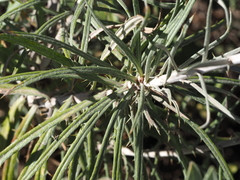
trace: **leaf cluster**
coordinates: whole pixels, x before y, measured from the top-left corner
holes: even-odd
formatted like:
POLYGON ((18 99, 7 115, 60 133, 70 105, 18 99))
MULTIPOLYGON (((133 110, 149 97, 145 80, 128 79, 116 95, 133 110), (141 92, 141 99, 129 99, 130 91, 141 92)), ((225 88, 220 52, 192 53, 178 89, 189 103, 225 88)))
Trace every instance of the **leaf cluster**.
POLYGON ((218 136, 219 126, 222 121, 229 119, 236 123, 240 123, 240 118, 232 112, 238 104, 239 100, 234 91, 236 87, 240 85, 239 80, 224 76, 223 70, 239 72, 240 56, 240 48, 225 53, 221 56, 209 58, 209 52, 226 38, 230 30, 232 21, 231 14, 222 0, 218 1, 225 14, 225 19, 215 24, 211 22, 213 0, 210 0, 207 13, 205 29, 195 34, 186 34, 194 16, 190 16, 195 0, 178 0, 174 3, 167 3, 150 0, 131 0, 131 6, 126 4, 121 0, 97 1, 91 0, 67 1, 63 0, 54 5, 52 1, 33 0, 25 1, 4 2, 5 13, 0 16, 0 29, 1 51, 12 53, 1 59, 0 93, 3 94, 1 101, 7 98, 10 106, 6 116, 2 120, 0 132, 1 140, 0 165, 3 165, 2 179, 47 179, 49 175, 53 179, 97 179, 101 178, 122 179, 164 179, 161 173, 161 158, 173 159, 174 164, 179 166, 182 171, 181 177, 185 179, 233 179, 233 175, 219 149, 239 143, 239 138, 222 139, 218 136), (187 44, 193 43, 203 37, 203 48, 196 52, 192 52, 191 57, 180 62, 176 61, 179 49, 184 49, 187 44), (194 153, 204 152, 206 158, 205 167, 196 165, 188 155, 194 153), (211 42, 210 33, 224 25, 227 30, 217 39, 211 42), (191 103, 200 104, 205 114, 203 118, 198 118, 189 111, 198 111, 191 103), (147 149, 144 144, 146 136, 157 139, 156 143, 147 149), (235 105, 226 108, 228 100, 234 101, 235 105), (195 142, 185 140, 184 135, 193 138, 195 142), (48 168, 54 161, 58 165, 54 168, 48 168), (223 90, 224 85, 230 85, 230 90, 223 90), (17 176, 18 169, 23 163, 23 168, 17 176), (23 161, 21 152, 27 151, 23 161), (160 16, 163 10, 167 11, 166 15, 160 16))

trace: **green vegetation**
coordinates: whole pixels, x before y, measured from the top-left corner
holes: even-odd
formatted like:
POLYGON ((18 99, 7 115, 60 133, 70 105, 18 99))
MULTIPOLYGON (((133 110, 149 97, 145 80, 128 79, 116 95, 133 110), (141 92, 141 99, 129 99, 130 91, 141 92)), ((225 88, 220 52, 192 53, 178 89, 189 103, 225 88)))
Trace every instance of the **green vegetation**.
MULTIPOLYGON (((104 179, 132 179, 141 180, 168 179, 164 174, 164 164, 179 170, 176 178, 189 180, 194 179, 204 180, 223 179, 233 180, 233 173, 239 170, 236 165, 226 162, 222 148, 240 144, 237 132, 233 132, 231 137, 220 137, 221 123, 230 122, 237 126, 240 122, 240 118, 234 112, 239 102, 236 92, 240 81, 232 76, 233 71, 239 73, 240 55, 240 48, 232 49, 228 52, 212 55, 214 49, 228 37, 232 23, 232 14, 222 0, 216 2, 209 0, 205 28, 193 33, 189 30, 194 17, 192 10, 196 0, 178 0, 174 3, 169 3, 150 0, 134 0, 130 1, 116 0, 80 0, 76 2, 72 0, 61 0, 55 4, 51 1, 44 0, 14 1, 1 1, 0 32, 1 69, 0 86, 1 100, 0 155, 1 175, 2 179, 17 179, 21 180, 32 179, 83 179, 87 180, 104 179), (217 5, 225 15, 221 21, 212 21, 212 5, 217 5), (216 39, 212 39, 211 32, 224 28, 223 33, 216 39), (201 43, 203 48, 197 50, 189 49, 189 45, 194 46, 196 42, 201 43), (183 59, 182 53, 189 58, 183 59), (202 159, 197 160, 192 154, 202 159)), ((236 7, 232 1, 231 6, 236 7)))

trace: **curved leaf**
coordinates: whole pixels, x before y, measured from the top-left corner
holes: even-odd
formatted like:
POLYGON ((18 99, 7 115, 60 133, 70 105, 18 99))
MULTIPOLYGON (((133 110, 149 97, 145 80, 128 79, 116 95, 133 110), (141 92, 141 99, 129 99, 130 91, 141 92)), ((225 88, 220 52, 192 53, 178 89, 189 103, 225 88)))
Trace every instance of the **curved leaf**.
POLYGON ((22 10, 27 8, 28 7, 36 4, 42 2, 47 1, 45 0, 29 0, 31 1, 27 1, 27 2, 20 5, 18 7, 11 10, 5 13, 0 16, 0 22, 14 14, 17 13, 22 10))
POLYGON ((74 64, 71 59, 66 58, 66 57, 52 49, 51 49, 46 46, 34 41, 18 35, 11 32, 10 34, 0 34, 0 39, 3 40, 16 44, 23 46, 49 58, 63 65, 72 67, 74 64))
POLYGON ((0 94, 18 94, 26 96, 31 95, 36 96, 43 97, 47 99, 49 99, 49 96, 46 94, 34 88, 27 87, 23 87, 20 89, 13 91, 10 90, 14 89, 15 85, 11 84, 3 84, 1 85, 0 86, 0 94))
MULTIPOLYGON (((11 155, 17 151, 22 148, 32 140, 38 137, 42 134, 48 130, 52 127, 69 117, 78 112, 82 109, 87 107, 94 103, 96 100, 104 96, 104 93, 100 93, 96 95, 90 100, 86 100, 67 109, 63 111, 61 111, 57 113, 52 117, 48 119, 31 130, 26 133, 18 139, 16 140, 12 143, 6 148, 2 151, 0 153, 0 165, 2 165, 11 155)), ((67 128, 66 132, 68 130, 67 128)))
POLYGON ((204 142, 210 150, 212 153, 212 154, 216 159, 220 165, 224 173, 225 178, 228 180, 234 180, 234 179, 223 157, 216 146, 211 140, 208 135, 193 122, 188 120, 189 119, 182 118, 184 121, 186 123, 195 131, 204 142))
POLYGON ((22 74, 18 74, 1 78, 0 79, 0 83, 9 82, 14 80, 21 79, 24 77, 28 78, 20 84, 16 85, 6 93, 11 93, 11 91, 16 90, 18 89, 45 78, 55 78, 53 77, 63 78, 65 73, 66 74, 74 74, 78 76, 81 78, 89 79, 95 81, 99 81, 107 84, 112 83, 113 86, 120 86, 119 83, 109 80, 109 82, 106 78, 105 80, 99 76, 95 75, 98 74, 107 74, 115 76, 118 78, 127 79, 131 81, 136 81, 136 78, 127 74, 116 69, 104 67, 88 66, 90 67, 80 66, 81 67, 64 68, 42 71, 31 73, 23 73, 22 77, 22 74))
MULTIPOLYGON (((80 56, 93 63, 93 64, 105 67, 112 67, 112 66, 105 62, 99 60, 99 59, 92 56, 86 53, 85 53, 78 49, 63 42, 62 42, 50 37, 42 35, 34 34, 19 32, 11 32, 11 34, 0 34, 0 39, 15 43, 18 39, 20 42, 23 41, 23 46, 27 47, 31 50, 31 46, 25 42, 28 41, 24 38, 30 39, 37 40, 45 41, 44 42, 52 44, 60 48, 63 48, 68 50, 75 54, 80 56)), ((63 64, 67 63, 68 64, 70 63, 71 66, 75 64, 74 63, 64 56, 60 54, 57 55, 61 56, 64 59, 68 61, 63 64)), ((41 46, 41 48, 46 49, 48 53, 49 51, 52 52, 52 50, 49 50, 46 46, 45 48, 41 46)), ((38 52, 38 49, 33 47, 36 52, 38 52)), ((34 45, 37 42, 32 41, 34 45)), ((51 53, 47 55, 51 56, 50 57, 52 56, 51 53)), ((39 52, 40 54, 42 53, 40 52, 39 52)))

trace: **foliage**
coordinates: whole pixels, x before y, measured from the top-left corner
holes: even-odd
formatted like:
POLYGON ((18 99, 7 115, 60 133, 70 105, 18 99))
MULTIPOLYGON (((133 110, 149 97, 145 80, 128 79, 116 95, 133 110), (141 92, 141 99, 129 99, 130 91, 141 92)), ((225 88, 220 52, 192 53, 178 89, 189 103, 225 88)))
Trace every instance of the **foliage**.
POLYGON ((51 1, 29 0, 31 1, 18 1, 1 2, 6 12, 0 16, 1 40, 1 51, 6 53, 1 58, 0 92, 4 95, 1 100, 7 102, 10 107, 1 122, 0 164, 3 164, 2 179, 46 179, 50 176, 54 179, 96 179, 100 178, 123 179, 163 179, 159 169, 161 157, 172 159, 175 166, 180 162, 182 173, 180 177, 186 179, 233 179, 232 174, 218 147, 224 147, 240 141, 236 138, 224 139, 218 137, 219 124, 224 120, 228 119, 240 124, 240 118, 232 112, 239 102, 234 90, 240 84, 238 80, 224 76, 224 70, 239 72, 239 48, 215 57, 210 57, 209 52, 226 38, 230 30, 232 21, 231 14, 222 0, 218 1, 225 14, 225 20, 215 23, 211 23, 212 0, 209 3, 205 29, 194 34, 188 34, 188 29, 194 16, 189 16, 196 0, 176 0, 175 4, 148 0, 142 1, 132 0, 132 8, 121 0, 97 1, 90 0, 68 1, 63 0, 55 4, 51 1), (179 52, 188 44, 196 42, 199 38, 203 38, 203 48, 196 52, 192 52, 189 59, 176 60, 179 52), (186 155, 203 151, 208 160, 204 167, 196 164, 186 155), (206 109, 205 122, 189 112, 199 111, 191 103, 202 105, 201 111, 206 109), (211 41, 211 32, 225 25, 226 31, 218 39, 211 41), (144 146, 145 136, 154 138, 158 141, 147 150, 144 146), (227 106, 228 100, 235 101, 235 105, 227 106), (227 91, 222 88, 225 84, 232 87, 227 91), (188 141, 184 136, 191 137, 195 142, 188 141), (163 17, 159 17, 160 12, 168 12, 163 17), (49 168, 54 163, 58 164, 56 168, 49 168), (201 141, 206 145, 200 147, 201 141), (165 147, 160 152, 159 147, 165 147))

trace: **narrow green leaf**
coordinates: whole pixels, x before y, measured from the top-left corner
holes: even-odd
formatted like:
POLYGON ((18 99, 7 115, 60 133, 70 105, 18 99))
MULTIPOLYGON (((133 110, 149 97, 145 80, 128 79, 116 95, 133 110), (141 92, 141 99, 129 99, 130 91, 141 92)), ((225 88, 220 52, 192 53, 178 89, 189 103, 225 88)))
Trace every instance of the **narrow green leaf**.
POLYGON ((37 73, 35 72, 28 72, 24 73, 15 74, 8 76, 0 77, 0 84, 4 84, 9 83, 15 81, 22 80, 26 79, 30 77, 38 74, 38 71, 37 73), (18 75, 21 74, 21 76, 18 75))
POLYGON ((140 94, 138 98, 138 106, 136 114, 134 118, 133 132, 134 134, 134 150, 135 154, 134 159, 134 179, 137 180, 142 180, 143 178, 143 137, 144 118, 143 117, 145 97, 145 89, 143 84, 141 84, 140 94))
MULTIPOLYGON (((122 25, 116 32, 117 33, 115 33, 117 37, 121 40, 127 36, 130 32, 131 31, 135 28, 137 28, 135 27, 145 19, 141 16, 137 15, 138 16, 134 16, 130 18, 123 24, 122 25)), ((100 59, 103 60, 107 58, 111 52, 112 51, 116 48, 117 44, 116 42, 112 40, 109 46, 106 47, 103 52, 100 59)))
POLYGON ((188 167, 186 180, 202 180, 202 176, 200 170, 195 162, 191 161, 189 164, 189 167, 188 167))
POLYGON ((23 147, 27 144, 32 140, 38 137, 49 129, 67 118, 71 116, 80 110, 87 107, 93 103, 98 99, 104 96, 104 94, 103 92, 93 96, 95 97, 90 100, 87 100, 83 101, 80 103, 75 105, 70 108, 63 111, 57 113, 57 114, 50 118, 45 121, 26 133, 22 136, 9 145, 9 146, 2 151, 0 153, 0 165, 2 165, 10 156, 23 147))
MULTIPOLYGON (((90 32, 91 18, 91 12, 88 7, 85 14, 85 19, 84 23, 85 22, 82 36, 80 50, 82 50, 82 51, 87 53, 88 47, 88 42, 89 42, 88 40, 90 32)), ((85 61, 83 57, 80 57, 78 62, 80 63, 78 64, 84 64, 85 61)), ((92 8, 94 0, 88 0, 88 1, 90 8, 92 8)))
MULTIPOLYGON (((109 122, 103 138, 100 150, 99 151, 96 161, 92 174, 90 180, 95 180, 97 176, 101 166, 100 166, 103 160, 103 156, 105 152, 106 154, 106 149, 109 142, 110 137, 113 129, 116 122, 116 118, 122 113, 122 110, 125 110, 128 106, 129 101, 127 100, 125 101, 121 101, 117 107, 113 109, 113 113, 109 122)), ((127 95, 125 97, 126 99, 130 98, 133 92, 132 91, 128 91, 127 95)))
MULTIPOLYGON (((157 113, 152 110, 155 109, 156 109, 155 105, 154 106, 148 109, 149 111, 150 116, 155 120, 158 129, 161 130, 161 136, 163 136, 165 135, 171 144, 175 149, 177 153, 179 162, 180 162, 183 168, 183 172, 185 179, 186 177, 186 173, 188 165, 188 160, 186 156, 184 154, 182 150, 182 143, 181 145, 178 139, 175 135, 175 134, 169 132, 169 128, 159 116, 158 114, 159 110, 159 107, 157 107, 158 109, 156 110, 157 112, 157 113)), ((176 118, 174 118, 174 121, 176 121, 176 118)))
MULTIPOLYGON (((231 112, 225 107, 221 104, 215 99, 212 96, 208 95, 207 94, 209 102, 215 107, 221 111, 229 117, 235 121, 240 124, 240 119, 239 117, 235 115, 231 112)), ((197 84, 187 81, 183 81, 185 82, 192 86, 195 89, 201 94, 204 96, 204 92, 197 84)))
MULTIPOLYGON (((35 145, 27 162, 27 164, 31 164, 31 166, 25 166, 18 177, 19 180, 23 178, 22 177, 26 176, 31 169, 33 167, 34 167, 38 166, 37 161, 47 146, 48 146, 52 143, 52 139, 54 131, 55 131, 55 127, 53 127, 48 130, 48 131, 44 133, 39 137, 38 141, 35 145)), ((59 111, 63 111, 67 109, 73 102, 72 96, 65 101, 65 103, 60 107, 59 111)), ((38 174, 39 176, 43 176, 47 175, 43 173, 47 171, 45 165, 47 161, 46 160, 40 168, 41 169, 37 168, 38 170, 36 173, 35 178, 38 174)), ((57 112, 57 109, 55 109, 53 113, 53 117, 57 112)))
MULTIPOLYGON (((83 175, 84 172, 85 175, 85 171, 83 167, 82 169, 81 166, 79 166, 80 162, 79 164, 79 159, 81 159, 81 155, 79 155, 83 152, 81 147, 80 147, 72 160, 71 164, 69 165, 68 172, 68 180, 72 180, 81 179, 81 178, 83 175), (76 177, 80 174, 81 177, 76 177), (83 173, 82 173, 80 173, 81 169, 82 171, 83 173)), ((85 165, 84 167, 86 167, 85 165)))
POLYGON ((84 6, 84 0, 81 0, 77 2, 77 7, 75 7, 74 12, 71 23, 70 28, 70 35, 69 33, 70 37, 70 45, 73 45, 73 38, 75 29, 77 22, 78 19, 80 14, 83 10, 84 6))
POLYGON ((0 94, 16 94, 28 96, 29 95, 37 96, 47 98, 45 99, 49 99, 49 96, 46 94, 34 88, 27 87, 23 87, 19 89, 12 91, 11 90, 17 85, 9 84, 1 84, 0 87, 0 94))
POLYGON ((146 2, 144 4, 145 15, 143 20, 140 25, 136 28, 135 28, 133 32, 134 32, 133 36, 131 40, 130 45, 132 52, 135 52, 137 60, 138 59, 141 65, 142 62, 141 58, 142 52, 142 39, 143 41, 142 35, 142 31, 147 28, 146 26, 148 25, 150 18, 151 14, 151 10, 149 6, 148 6, 146 2))
MULTIPOLYGON (((183 7, 179 8, 178 13, 171 22, 168 23, 166 28, 163 32, 161 36, 160 34, 160 39, 163 38, 165 43, 164 44, 166 47, 169 46, 173 39, 176 35, 176 34, 182 26, 184 23, 184 22, 188 16, 190 11, 192 8, 192 7, 196 1, 197 0, 192 0, 187 2, 181 2, 183 3, 187 3, 183 5, 184 4, 180 5, 183 7)), ((161 41, 160 44, 162 44, 161 41)))
MULTIPOLYGON (((122 83, 120 83, 114 80, 97 75, 93 73, 92 74, 88 73, 84 74, 76 74, 76 72, 72 72, 75 74, 68 73, 70 74, 58 74, 60 73, 55 74, 51 74, 51 78, 65 78, 82 79, 86 79, 90 81, 96 81, 103 84, 110 86, 117 87, 122 87, 122 83)), ((0 78, 0 84, 12 82, 20 80, 25 80, 28 78, 37 76, 39 72, 40 73, 44 71, 38 72, 40 71, 36 71, 34 72, 21 73, 14 75, 8 76, 0 78)), ((17 85, 9 85, 15 87, 8 88, 7 91, 3 91, 2 93, 10 94, 9 93, 14 90, 17 93, 21 93, 21 87, 19 91, 16 90, 20 87, 17 87, 17 85)), ((34 96, 34 94, 38 95, 42 96, 42 94, 39 94, 40 92, 39 93, 34 91, 34 92, 28 93, 30 94, 32 93, 34 96)), ((37 80, 39 80, 46 77, 47 76, 41 78, 37 80)), ((4 85, 1 87, 5 87, 4 85)), ((25 84, 26 85, 29 83, 25 84)), ((128 79, 127 77, 126 79, 128 79)), ((13 93, 14 95, 14 92, 13 93)))
POLYGON ((62 176, 70 163, 72 159, 72 158, 77 151, 77 150, 81 145, 85 139, 85 138, 89 132, 90 132, 92 127, 94 126, 96 122, 101 116, 108 108, 108 107, 112 105, 113 101, 115 101, 114 96, 114 94, 112 94, 108 97, 106 97, 94 105, 94 109, 92 108, 88 109, 86 113, 87 115, 90 111, 91 117, 87 122, 81 131, 80 130, 76 137, 76 138, 67 152, 62 161, 57 169, 55 174, 52 179, 55 180, 61 179, 63 177, 62 176))
MULTIPOLYGON (((20 84, 16 85, 12 88, 6 93, 9 93, 18 89, 45 78, 50 78, 48 77, 55 78, 53 77, 63 78, 65 73, 66 74, 72 74, 79 75, 79 78, 84 78, 96 81, 104 82, 109 83, 116 84, 116 87, 120 85, 116 82, 109 80, 104 80, 104 78, 101 78, 94 74, 107 74, 115 76, 118 78, 127 79, 131 81, 136 81, 136 78, 118 70, 113 68, 109 68, 92 66, 87 67, 83 66, 79 66, 81 67, 63 68, 50 70, 44 71, 40 71, 37 73, 33 73, 33 76, 28 76, 28 79, 27 79, 20 84)), ((22 77, 21 73, 16 75, 11 75, 14 77, 7 77, 9 76, 0 79, 0 83, 7 82, 9 82, 9 80, 15 80, 22 77)), ((26 73, 23 73, 23 76, 27 78, 26 73)))
MULTIPOLYGON (((217 1, 219 4, 224 10, 225 15, 226 19, 226 28, 227 26, 226 30, 223 35, 222 35, 217 39, 212 42, 208 45, 208 50, 211 50, 212 49, 222 42, 227 36, 229 34, 232 22, 232 17, 228 9, 225 5, 223 1, 221 0, 217 1)), ((204 48, 202 48, 202 49, 198 51, 198 52, 193 55, 183 63, 180 67, 183 68, 187 67, 190 64, 199 57, 205 53, 204 48)))
MULTIPOLYGON (((226 78, 226 77, 210 76, 203 76, 205 83, 209 83, 213 84, 217 83, 224 84, 235 85, 240 86, 240 81, 236 79, 226 78)), ((199 83, 199 79, 195 76, 194 76, 189 78, 187 78, 191 81, 195 83, 199 83)))
POLYGON ((131 13, 128 8, 126 4, 124 4, 126 3, 122 1, 124 0, 117 0, 117 1, 125 11, 128 16, 129 19, 131 17, 131 13))
POLYGON ((21 36, 20 34, 20 36, 16 34, 2 34, 4 33, 0 34, 0 39, 3 40, 16 44, 23 46, 49 58, 63 65, 72 67, 74 64, 71 59, 66 58, 66 57, 52 49, 51 49, 44 45, 39 44, 39 43, 21 36))
MULTIPOLYGON (((181 2, 179 10, 177 12, 176 16, 172 16, 172 20, 169 19, 173 12, 169 14, 165 18, 163 21, 165 21, 166 25, 161 28, 161 25, 159 26, 160 28, 157 29, 158 33, 156 33, 156 34, 149 44, 147 48, 143 54, 143 59, 147 58, 148 59, 146 63, 148 64, 152 64, 152 69, 153 69, 152 73, 156 72, 155 71, 159 66, 159 64, 163 55, 163 53, 161 50, 159 51, 156 50, 155 44, 159 44, 163 45, 167 47, 171 44, 176 35, 184 23, 184 22, 189 14, 189 13, 192 8, 192 7, 196 0, 193 0, 186 2, 187 4, 184 4, 185 2, 181 2)), ((168 66, 168 61, 164 63, 164 64, 160 74, 163 73, 168 66)), ((148 67, 148 71, 150 70, 148 67)))
MULTIPOLYGON (((53 128, 48 129, 48 131, 44 132, 39 138, 31 153, 31 154, 25 166, 18 177, 18 180, 24 180, 27 178, 23 178, 31 174, 28 171, 36 173, 35 176, 39 174, 39 176, 46 176, 46 174, 41 175, 43 174, 42 173, 46 172, 46 168, 45 170, 43 169, 47 161, 46 161, 42 164, 37 164, 37 161, 43 152, 44 152, 45 148, 49 146, 52 141, 53 134, 55 129, 55 127, 51 127, 53 128), (33 166, 34 167, 37 167, 36 170, 34 171, 32 171, 33 166), (39 172, 42 170, 44 170, 43 172, 39 172), (40 166, 38 167, 36 166, 40 166)), ((29 177, 28 179, 30 179, 29 177)))
POLYGON ((140 8, 139 1, 137 0, 132 0, 132 3, 134 15, 140 14, 140 8))
MULTIPOLYGON (((21 180, 24 180, 29 178, 33 176, 35 172, 39 169, 43 163, 45 163, 48 159, 55 151, 61 144, 61 143, 65 141, 67 137, 69 137, 80 125, 84 125, 84 123, 91 124, 91 126, 94 125, 93 121, 90 119, 94 116, 96 121, 100 118, 96 118, 96 115, 102 115, 101 110, 103 110, 103 114, 105 112, 105 108, 106 108, 112 105, 113 104, 108 102, 114 101, 117 97, 115 97, 120 95, 118 93, 122 94, 123 90, 119 90, 118 92, 110 94, 111 95, 103 97, 100 101, 99 99, 104 93, 99 94, 90 100, 83 101, 80 106, 73 106, 65 111, 69 111, 69 109, 74 109, 75 113, 86 108, 88 106, 94 103, 96 103, 94 105, 87 109, 84 113, 79 116, 68 126, 64 130, 58 137, 57 139, 50 144, 36 161, 33 162, 37 165, 31 166, 30 167, 25 175, 26 176, 23 176, 21 180)), ((72 158, 69 159, 68 155, 65 155, 64 159, 67 159, 63 161, 61 167, 59 165, 59 168, 64 168, 65 169, 69 164, 72 159, 72 158)), ((71 150, 67 152, 70 156, 74 156, 74 153, 78 150, 76 149, 75 149, 72 155, 71 154, 71 150)), ((62 176, 62 174, 59 174, 55 173, 54 179, 57 176, 62 176)), ((83 131, 78 132, 84 136, 86 135, 80 133, 86 133, 83 131)), ((87 132, 88 130, 92 129, 87 126, 84 127, 88 129, 87 132)), ((71 146, 70 149, 74 148, 76 146, 71 146)), ((84 138, 83 137, 80 144, 83 142, 84 138)), ((78 143, 76 140, 73 142, 78 143)), ((61 171, 61 173, 64 173, 64 171, 61 171)), ((57 114, 54 116, 58 116, 57 114)))
MULTIPOLYGON (((15 134, 14 135, 13 140, 14 140, 22 136, 28 129, 32 119, 34 116, 38 108, 38 106, 37 105, 33 105, 24 118, 23 118, 21 123, 16 130, 15 134)), ((15 179, 16 169, 19 165, 19 161, 18 156, 19 158, 19 152, 15 152, 17 153, 13 154, 9 160, 8 168, 7 179, 15 179)))
POLYGON ((122 111, 119 115, 115 124, 115 129, 114 134, 113 134, 115 138, 114 147, 113 163, 112 176, 113 179, 122 179, 122 160, 122 140, 124 127, 126 120, 126 115, 124 118, 124 111, 122 111))
MULTIPOLYGON (((96 148, 97 140, 95 138, 96 133, 95 132, 93 129, 93 126, 92 126, 88 133, 87 138, 86 146, 84 147, 88 147, 86 149, 86 158, 87 162, 86 171, 86 179, 89 179, 91 175, 95 164, 96 156, 96 148)), ((102 114, 102 113, 97 112, 98 116, 96 120, 98 120, 102 114)), ((106 113, 105 112, 104 109, 106 109, 106 107, 103 107, 102 112, 106 113)), ((76 152, 74 156, 73 154, 73 158, 75 156, 77 152, 76 152)), ((94 126, 96 122, 97 121, 95 121, 94 126)), ((80 138, 79 141, 81 140, 80 138)), ((90 121, 89 119, 88 121, 90 121)), ((86 132, 87 130, 84 132, 86 132)), ((81 147, 80 145, 79 147, 81 147)))
POLYGON ((215 166, 210 166, 207 171, 203 179, 204 180, 218 180, 218 178, 216 170, 214 167, 215 166))
MULTIPOLYGON (((190 35, 184 39, 185 40, 181 43, 180 47, 183 47, 193 42, 195 42, 199 39, 203 37, 204 37, 205 31, 207 30, 201 30, 196 33, 191 35, 190 35)), ((212 25, 211 28, 211 32, 212 32, 220 28, 225 22, 225 20, 222 20, 218 22, 217 23, 212 25)))
POLYGON ((197 126, 194 122, 187 120, 189 119, 182 118, 184 121, 186 123, 193 129, 204 142, 212 153, 212 154, 216 159, 220 165, 222 170, 223 170, 225 178, 228 180, 234 180, 234 179, 223 157, 216 146, 211 140, 207 134, 201 129, 200 129, 198 125, 197 126))
POLYGON ((208 6, 206 21, 206 28, 204 40, 204 53, 202 57, 202 62, 207 61, 208 54, 209 48, 210 37, 211 29, 211 24, 212 12, 212 8, 213 0, 210 0, 208 6))
POLYGON ((68 16, 73 12, 70 11, 66 11, 62 13, 55 16, 43 24, 41 27, 37 29, 35 33, 38 34, 42 34, 52 26, 60 20, 68 16))
POLYGON ((201 124, 201 128, 205 128, 209 125, 211 116, 210 107, 209 102, 207 89, 203 78, 201 74, 197 73, 198 76, 200 81, 203 92, 204 98, 205 98, 206 108, 207 115, 206 117, 206 121, 202 126, 201 124))
POLYGON ((16 13, 22 11, 20 10, 26 9, 26 8, 34 5, 41 2, 45 2, 47 0, 29 0, 31 1, 27 1, 27 2, 20 5, 18 7, 11 10, 5 13, 0 16, 0 22, 1 22, 5 19, 16 13))
POLYGON ((101 112, 96 112, 93 114, 92 114, 91 118, 89 118, 86 124, 83 128, 82 131, 79 131, 74 141, 71 145, 66 154, 62 160, 55 173, 53 177, 51 178, 54 180, 62 179, 65 172, 65 171, 69 165, 78 149, 80 148, 87 135, 96 122, 102 114, 103 113, 105 112, 106 108, 108 108, 107 104, 103 103, 107 107, 101 107, 103 111, 101 112))
MULTIPOLYGON (((105 27, 96 16, 92 10, 91 10, 92 16, 94 19, 98 24, 101 28, 103 28, 105 33, 112 38, 113 42, 114 40, 115 42, 122 51, 127 57, 135 66, 140 76, 143 76, 143 73, 139 62, 134 55, 123 41, 122 41, 112 32, 105 27)), ((90 9, 92 9, 89 6, 88 4, 89 10, 90 9)), ((89 4, 87 2, 85 3, 89 4)))
MULTIPOLYGON (((102 61, 95 57, 83 52, 78 49, 63 42, 57 40, 53 38, 47 36, 34 34, 19 32, 10 32, 13 34, 6 37, 5 36, 7 35, 3 34, 0 34, 0 39, 5 38, 9 39, 9 41, 14 43, 14 37, 17 39, 21 39, 21 37, 24 37, 28 39, 39 40, 44 41, 44 42, 52 44, 60 48, 63 48, 68 50, 75 54, 85 58, 87 60, 93 63, 93 64, 105 67, 113 67, 107 63, 102 61), (11 37, 13 38, 11 41, 11 37)), ((68 59, 69 62, 69 59, 62 56, 65 58, 63 59, 68 59)), ((73 63, 72 61, 71 63, 73 63)))
POLYGON ((188 119, 183 113, 181 113, 177 107, 175 107, 166 101, 167 100, 162 98, 162 97, 154 95, 152 95, 152 96, 155 100, 159 102, 167 108, 174 112, 181 117, 188 119))

